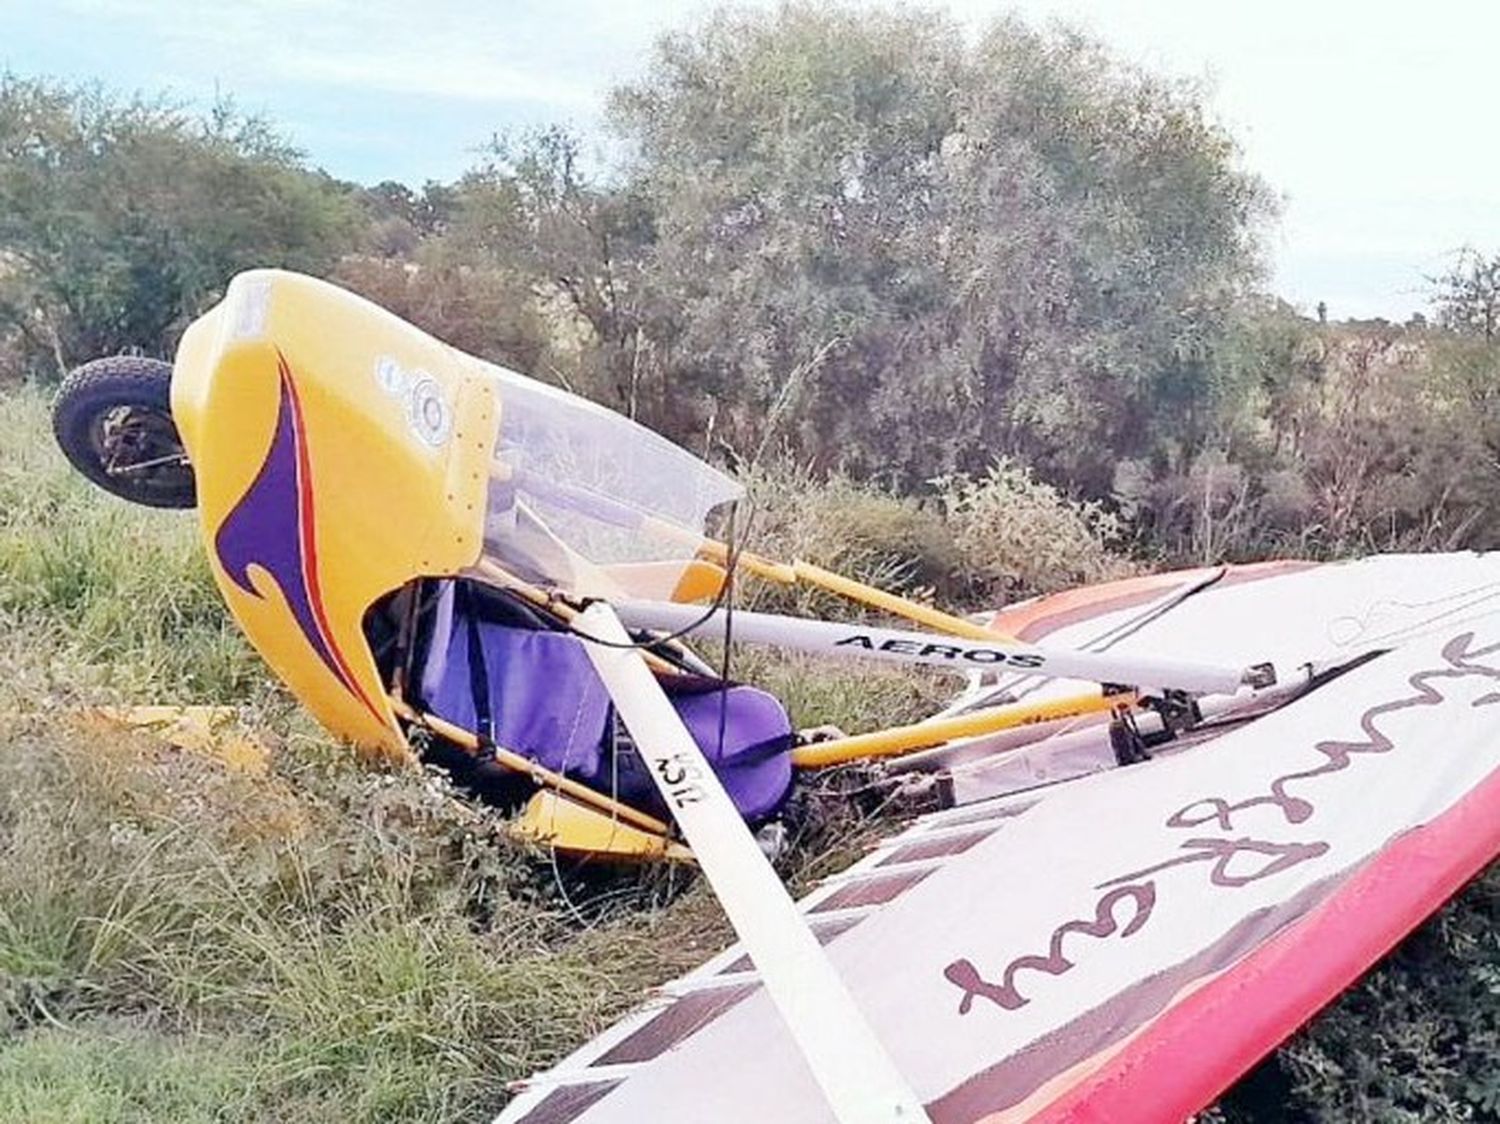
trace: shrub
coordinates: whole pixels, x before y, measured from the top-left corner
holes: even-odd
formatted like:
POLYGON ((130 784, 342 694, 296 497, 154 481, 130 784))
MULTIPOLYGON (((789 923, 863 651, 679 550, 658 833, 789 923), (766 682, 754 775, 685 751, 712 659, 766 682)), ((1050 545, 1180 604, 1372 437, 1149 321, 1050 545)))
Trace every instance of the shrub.
MULTIPOLYGON (((881 587, 922 596, 937 591, 950 594, 961 587, 962 559, 950 531, 934 506, 837 473, 821 480, 808 468, 787 461, 753 469, 746 478, 750 501, 741 528, 746 548, 780 561, 801 559, 881 587)), ((812 590, 797 589, 794 593, 746 581, 746 597, 759 608, 776 606, 797 611, 848 611, 848 604, 812 590)))
POLYGON ((1221 1101, 1219 1119, 1235 1124, 1280 1120, 1335 1124, 1345 1121, 1385 1121, 1408 1124, 1439 1120, 1500 1121, 1500 1078, 1494 1062, 1500 1043, 1500 939, 1500 871, 1492 870, 1409 938, 1374 971, 1247 1077, 1221 1101))
POLYGON ((1123 538, 1123 529, 1118 519, 1097 502, 1072 500, 1038 478, 1029 468, 1009 458, 1000 458, 982 476, 956 475, 936 481, 968 581, 993 596, 1013 596, 1049 591, 1073 585, 1108 580, 1131 572, 1132 566, 1113 549, 1123 538))

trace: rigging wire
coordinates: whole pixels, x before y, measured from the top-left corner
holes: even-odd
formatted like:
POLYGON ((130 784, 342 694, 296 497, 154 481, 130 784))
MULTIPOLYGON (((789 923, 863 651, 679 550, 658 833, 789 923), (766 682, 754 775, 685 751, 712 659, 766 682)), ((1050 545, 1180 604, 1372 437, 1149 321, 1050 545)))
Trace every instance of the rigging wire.
MULTIPOLYGON (((626 642, 612 641, 597 637, 578 629, 570 622, 564 623, 563 629, 585 641, 604 647, 622 650, 648 649, 683 638, 700 628, 722 610, 731 616, 733 611, 731 600, 733 594, 734 580, 743 547, 741 537, 736 530, 737 513, 742 501, 736 500, 730 502, 726 529, 725 576, 714 598, 700 616, 677 630, 645 639, 626 642)), ((753 505, 747 507, 746 537, 756 515, 753 505)), ((728 632, 728 623, 726 619, 726 637, 728 632)))
POLYGON ((1410 602, 1384 598, 1371 603, 1361 617, 1351 615, 1334 619, 1329 625, 1330 639, 1343 648, 1357 643, 1372 644, 1395 641, 1404 636, 1409 639, 1447 619, 1477 607, 1500 596, 1500 583, 1490 582, 1425 601, 1410 602), (1398 625, 1386 621, 1385 631, 1373 631, 1380 623, 1375 618, 1381 609, 1414 610, 1434 608, 1441 605, 1452 605, 1443 611, 1398 625), (1338 625, 1348 622, 1355 626, 1355 631, 1341 639, 1333 634, 1338 625), (1468 598, 1458 605, 1452 603, 1468 598))
MULTIPOLYGON (((1078 644, 1080 651, 1104 652, 1180 606, 1189 599, 1219 583, 1229 573, 1228 568, 1221 566, 1216 573, 1194 582, 1146 605, 1137 613, 1078 644)), ((1013 692, 1013 702, 1018 702, 1056 680, 1056 676, 1019 675, 998 681, 969 705, 977 705, 982 700, 988 700, 1003 690, 1013 692)))

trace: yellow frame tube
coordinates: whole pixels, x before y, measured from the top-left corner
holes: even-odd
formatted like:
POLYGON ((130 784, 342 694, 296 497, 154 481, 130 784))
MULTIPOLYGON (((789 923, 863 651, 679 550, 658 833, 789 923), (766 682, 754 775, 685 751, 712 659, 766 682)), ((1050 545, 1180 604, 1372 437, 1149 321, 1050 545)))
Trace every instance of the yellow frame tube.
MULTIPOLYGON (((505 768, 529 776, 540 785, 550 788, 642 830, 665 836, 670 835, 668 826, 656 818, 613 799, 582 784, 546 768, 511 750, 496 745, 493 750, 495 762, 505 768)), ((419 711, 397 697, 390 696, 391 705, 396 714, 408 721, 426 727, 446 739, 476 753, 480 750, 480 741, 476 734, 430 713, 419 711)))
MULTIPOLYGON (((735 566, 764 579, 785 585, 797 584, 798 575, 794 566, 769 560, 747 550, 738 550, 733 556, 735 566)), ((727 566, 730 560, 731 552, 727 544, 707 538, 699 544, 698 553, 723 566, 727 566)))
MULTIPOLYGON (((1015 638, 930 606, 918 603, 801 560, 788 564, 775 562, 741 549, 734 557, 735 565, 759 577, 785 585, 803 583, 820 587, 851 600, 927 626, 947 634, 983 640, 1015 640, 1015 638)), ((716 540, 706 540, 700 545, 699 553, 722 565, 727 565, 730 558, 729 546, 716 540)))
POLYGON ((1075 696, 1029 704, 1015 704, 858 735, 800 746, 793 750, 792 761, 797 768, 815 768, 841 764, 860 759, 894 756, 911 750, 939 745, 956 739, 992 733, 1024 725, 1103 712, 1136 705, 1139 697, 1134 691, 1109 695, 1095 694, 1075 696))
MULTIPOLYGON (((729 564, 732 555, 735 566, 761 578, 785 585, 804 583, 820 587, 851 600, 927 626, 947 634, 982 640, 1005 640, 1016 642, 1016 638, 930 606, 921 604, 801 560, 796 560, 790 564, 776 562, 745 550, 731 551, 727 543, 706 538, 697 547, 700 556, 725 566, 729 564)), ((651 520, 653 527, 678 537, 684 537, 681 531, 662 521, 651 520)))
POLYGON ((1019 643, 1016 639, 963 618, 910 600, 803 561, 797 560, 791 568, 799 580, 824 588, 847 598, 928 626, 938 631, 979 640, 1007 640, 1019 643))

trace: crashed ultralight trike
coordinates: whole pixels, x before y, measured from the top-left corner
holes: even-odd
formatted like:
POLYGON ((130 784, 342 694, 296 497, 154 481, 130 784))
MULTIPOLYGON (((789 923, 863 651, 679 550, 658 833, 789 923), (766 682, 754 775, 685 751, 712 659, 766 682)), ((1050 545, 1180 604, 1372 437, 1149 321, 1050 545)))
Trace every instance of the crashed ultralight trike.
POLYGON ((1193 1112, 1352 980, 1500 849, 1500 746, 1485 726, 1500 578, 1488 556, 1388 557, 1324 566, 1282 561, 1133 577, 971 615, 953 614, 797 560, 770 560, 742 546, 736 481, 639 424, 574 395, 461 353, 362 299, 311 277, 264 269, 235 277, 221 302, 187 328, 172 364, 128 355, 94 360, 67 378, 53 412, 57 438, 73 464, 105 489, 151 506, 196 508, 210 568, 232 615, 276 674, 327 730, 377 757, 435 763, 490 802, 518 810, 512 829, 564 852, 615 859, 697 861, 743 943, 667 990, 672 1004, 626 1021, 535 1082, 505 1120, 634 1121, 642 1104, 663 1121, 768 1119, 869 1121, 1069 1119, 1080 1104, 1110 1120, 1158 1120, 1156 1105, 1193 1112), (726 677, 692 648, 693 639, 946 669, 963 681, 949 705, 918 723, 875 731, 796 730, 777 698, 726 677), (927 812, 797 910, 765 857, 806 773, 861 762, 866 784, 921 792, 927 812), (817 587, 859 609, 841 622, 736 609, 735 587, 751 581, 817 587), (1015 956, 997 982, 982 975, 985 950, 1002 940, 1015 956), (975 1029, 986 1003, 1021 1016, 975 1029), (1180 1047, 1170 1067, 1156 1061, 1163 1042, 1180 1047), (762 984, 774 1015, 762 1017, 753 997, 762 984), (789 1031, 795 1054, 766 1046, 789 1031))
POLYGON ((692 762, 652 764, 589 658, 589 646, 626 644, 641 657, 746 822, 774 822, 802 770, 877 758, 940 771, 946 745, 984 751, 983 738, 1043 724, 1091 717, 1121 763, 1202 716, 1197 698, 1273 686, 1270 666, 1222 667, 1031 645, 980 622, 882 591, 801 561, 775 562, 706 535, 705 522, 732 510, 744 493, 731 478, 640 425, 576 396, 463 354, 344 290, 295 274, 259 270, 236 278, 222 302, 187 329, 173 365, 135 357, 104 358, 74 372, 55 410, 57 436, 74 463, 104 487, 142 503, 197 507, 211 567, 231 612, 278 676, 330 731, 375 754, 433 759, 489 798, 525 806, 521 829, 571 852, 681 857, 671 807, 696 797, 692 762), (762 690, 724 680, 684 642, 693 635, 723 639, 728 623, 734 641, 943 668, 967 674, 974 688, 944 714, 914 725, 846 737, 794 732, 782 706, 762 690), (905 624, 896 628, 735 611, 728 599, 735 579, 818 586, 905 624), (629 637, 611 641, 580 621, 590 605, 605 605, 629 637), (1016 684, 1084 680, 1062 696, 1019 699, 1016 684))

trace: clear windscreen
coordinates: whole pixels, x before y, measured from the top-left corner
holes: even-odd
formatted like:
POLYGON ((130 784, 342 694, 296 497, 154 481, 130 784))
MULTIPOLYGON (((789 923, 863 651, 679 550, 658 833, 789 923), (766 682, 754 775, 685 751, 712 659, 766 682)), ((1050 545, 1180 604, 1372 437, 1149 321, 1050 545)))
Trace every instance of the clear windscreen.
POLYGON ((651 430, 600 405, 510 371, 487 365, 499 398, 500 430, 491 465, 485 532, 485 556, 523 580, 583 595, 669 597, 703 543, 705 519, 716 507, 742 498, 743 488, 727 476, 651 430))

